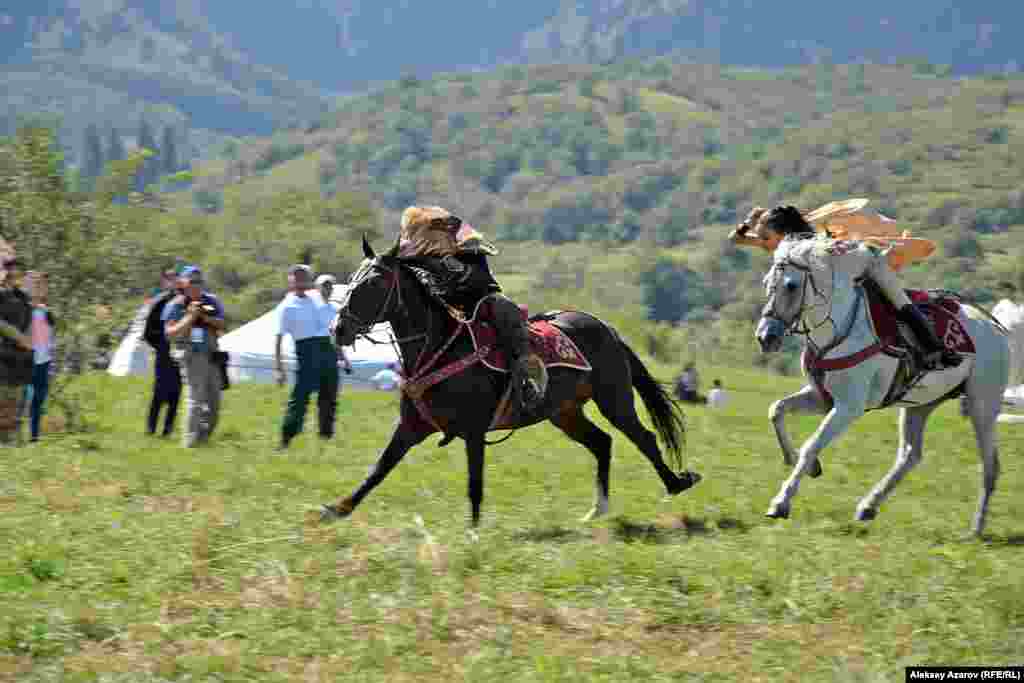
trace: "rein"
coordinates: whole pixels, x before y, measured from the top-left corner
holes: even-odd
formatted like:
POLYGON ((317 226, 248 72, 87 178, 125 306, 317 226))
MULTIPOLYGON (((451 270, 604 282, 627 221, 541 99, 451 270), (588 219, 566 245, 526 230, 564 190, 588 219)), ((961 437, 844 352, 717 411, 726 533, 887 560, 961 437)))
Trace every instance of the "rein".
MULTIPOLYGON (((449 378, 462 372, 486 357, 491 350, 491 346, 480 346, 472 353, 439 368, 433 369, 443 355, 468 326, 469 322, 448 312, 456 322, 455 329, 445 342, 428 358, 424 355, 432 344, 432 318, 428 314, 426 331, 403 337, 392 336, 391 345, 398 346, 403 343, 425 339, 425 343, 418 353, 413 363, 407 363, 399 346, 398 354, 402 361, 402 368, 405 379, 400 390, 412 400, 422 418, 440 432, 448 434, 435 420, 423 397, 427 389, 449 378)), ((395 313, 407 314, 401 291, 399 266, 392 268, 376 263, 377 267, 390 273, 392 280, 385 299, 373 320, 381 320, 387 311, 393 296, 396 300, 395 313)), ((374 323, 368 323, 347 310, 339 311, 339 316, 351 321, 357 326, 356 335, 376 344, 386 343, 373 340, 368 334, 374 323)), ((491 423, 495 424, 506 402, 501 401, 491 423)), ((506 440, 513 435, 514 431, 495 442, 484 442, 488 445, 493 445, 506 440)))
MULTIPOLYGON (((818 287, 811 268, 794 262, 787 258, 776 264, 796 269, 805 273, 799 308, 793 321, 787 325, 787 333, 806 336, 810 351, 809 366, 811 370, 832 370, 849 369, 882 351, 883 345, 878 341, 850 355, 833 359, 826 359, 822 357, 846 341, 852 333, 860 312, 864 291, 861 285, 855 285, 855 296, 850 313, 841 329, 833 317, 834 294, 836 286, 834 268, 832 272, 832 285, 830 294, 826 297, 818 287), (828 304, 828 313, 816 324, 810 327, 806 320, 807 312, 814 306, 808 307, 807 302, 808 282, 817 299, 824 299, 828 304), (830 321, 834 331, 833 339, 821 349, 817 349, 811 338, 811 333, 821 328, 830 321)), ((780 316, 774 312, 774 298, 772 308, 765 316, 784 322, 780 316)))

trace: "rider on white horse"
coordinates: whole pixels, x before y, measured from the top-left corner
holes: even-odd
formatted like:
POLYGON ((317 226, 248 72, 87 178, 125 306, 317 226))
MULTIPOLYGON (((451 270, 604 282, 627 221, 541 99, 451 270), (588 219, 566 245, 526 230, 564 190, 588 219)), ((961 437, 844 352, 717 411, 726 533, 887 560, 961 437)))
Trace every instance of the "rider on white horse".
MULTIPOLYGON (((889 266, 884 251, 871 244, 853 243, 862 248, 846 250, 847 258, 861 259, 857 267, 862 277, 870 278, 895 308, 899 320, 909 326, 920 348, 922 366, 926 369, 937 370, 959 366, 962 360, 960 354, 948 349, 938 337, 931 323, 909 299, 899 279, 889 266)), ((777 241, 791 236, 812 238, 816 236, 814 228, 797 208, 792 206, 779 206, 755 216, 756 226, 762 236, 777 241)), ((738 233, 742 237, 747 231, 741 227, 738 233)), ((833 245, 838 245, 842 242, 833 241, 833 245)))

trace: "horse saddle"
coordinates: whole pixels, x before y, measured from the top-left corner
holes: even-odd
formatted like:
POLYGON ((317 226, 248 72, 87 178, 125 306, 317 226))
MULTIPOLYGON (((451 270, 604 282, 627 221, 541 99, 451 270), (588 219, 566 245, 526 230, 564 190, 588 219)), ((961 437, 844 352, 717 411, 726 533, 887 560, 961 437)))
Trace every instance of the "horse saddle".
MULTIPOLYGON (((549 320, 555 316, 541 314, 527 319, 525 309, 520 306, 520 311, 527 323, 531 353, 541 361, 546 368, 561 367, 590 372, 592 366, 570 337, 549 320)), ((508 360, 498 345, 498 339, 487 300, 485 299, 477 304, 472 317, 466 321, 475 352, 484 346, 489 350, 480 361, 490 369, 503 373, 510 372, 508 360)))
MULTIPOLYGON (((968 333, 964 321, 964 315, 959 300, 950 294, 923 290, 905 290, 909 298, 928 320, 947 349, 961 353, 976 354, 975 345, 968 333)), ((895 356, 918 349, 917 341, 908 327, 899 321, 896 309, 873 282, 866 280, 862 283, 868 299, 872 327, 885 352, 895 356)))
MULTIPOLYGON (((863 284, 867 298, 871 324, 884 353, 901 360, 900 364, 884 405, 890 405, 904 396, 927 372, 920 364, 920 345, 909 327, 899 320, 896 309, 873 282, 866 280, 863 284)), ((939 291, 917 290, 905 290, 909 299, 922 313, 947 349, 963 354, 976 354, 976 349, 964 323, 964 314, 959 300, 952 294, 939 291)))

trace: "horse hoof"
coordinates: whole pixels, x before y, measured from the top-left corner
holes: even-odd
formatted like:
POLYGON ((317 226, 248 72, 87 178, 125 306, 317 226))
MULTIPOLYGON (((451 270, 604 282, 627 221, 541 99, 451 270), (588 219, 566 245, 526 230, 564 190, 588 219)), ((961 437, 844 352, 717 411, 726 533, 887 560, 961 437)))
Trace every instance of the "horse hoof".
POLYGON ((877 516, 877 510, 870 508, 865 508, 863 509, 858 509, 855 517, 857 521, 869 521, 874 520, 877 516))
POLYGON ((668 490, 669 494, 674 495, 678 494, 694 486, 702 480, 702 476, 698 473, 690 471, 684 471, 676 475, 676 482, 668 490))
POLYGON ((819 461, 815 460, 814 464, 808 473, 809 477, 816 478, 820 477, 823 473, 823 469, 819 461))
POLYGON ((325 504, 320 506, 320 516, 319 520, 321 524, 329 524, 347 517, 351 514, 351 510, 343 512, 339 510, 336 506, 325 504))
POLYGON ((781 504, 772 504, 765 514, 767 518, 782 519, 788 519, 790 514, 790 508, 789 503, 785 504, 779 503, 781 504))

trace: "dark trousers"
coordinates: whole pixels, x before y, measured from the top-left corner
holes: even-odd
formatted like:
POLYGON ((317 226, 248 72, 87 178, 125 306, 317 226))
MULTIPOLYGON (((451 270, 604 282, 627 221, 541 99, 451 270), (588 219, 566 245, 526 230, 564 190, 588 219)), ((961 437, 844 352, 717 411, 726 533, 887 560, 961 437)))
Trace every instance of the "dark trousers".
POLYGON ((34 440, 38 439, 40 432, 40 426, 43 406, 47 397, 49 388, 49 371, 52 363, 48 361, 44 363, 34 364, 32 378, 32 398, 30 412, 30 420, 31 438, 34 440))
POLYGON ((339 381, 337 353, 329 338, 325 337, 314 337, 301 340, 295 343, 298 368, 296 380, 288 400, 286 412, 282 427, 282 441, 285 445, 296 435, 301 432, 310 395, 315 391, 318 395, 318 412, 320 437, 329 438, 333 437, 339 381))
POLYGON ((158 353, 155 365, 155 383, 147 421, 147 431, 151 434, 156 431, 161 406, 166 405, 163 434, 168 436, 173 430, 179 401, 182 389, 182 380, 179 366, 170 358, 169 354, 158 353))

